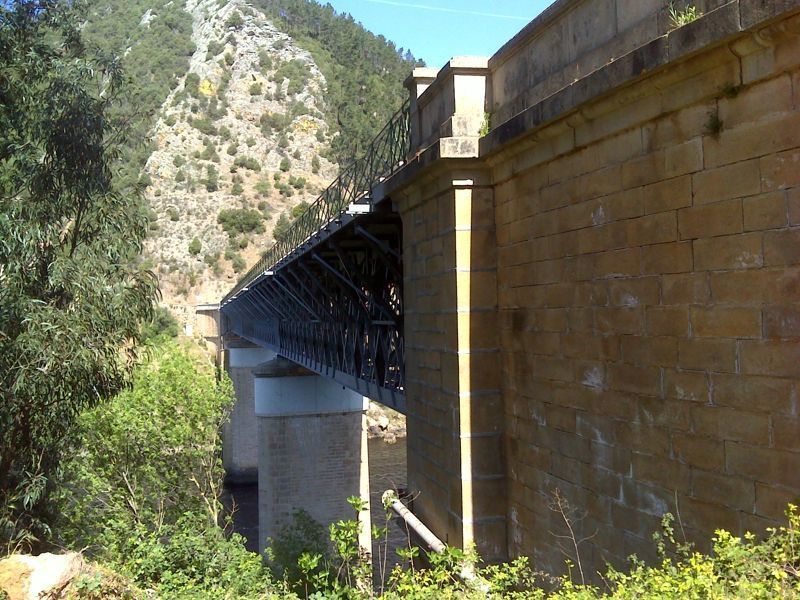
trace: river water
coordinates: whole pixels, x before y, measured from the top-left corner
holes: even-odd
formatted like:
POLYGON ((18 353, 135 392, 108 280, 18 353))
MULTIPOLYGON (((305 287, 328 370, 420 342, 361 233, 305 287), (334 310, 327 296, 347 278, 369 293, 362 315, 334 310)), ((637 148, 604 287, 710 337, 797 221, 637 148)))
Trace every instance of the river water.
MULTIPOLYGON (((395 443, 389 444, 379 437, 368 441, 370 481, 370 498, 371 518, 373 526, 387 527, 388 534, 384 539, 373 542, 373 553, 376 579, 380 577, 380 573, 382 566, 387 574, 398 560, 395 549, 407 546, 407 535, 396 522, 387 523, 387 517, 381 501, 382 493, 388 489, 406 488, 407 482, 406 455, 406 438, 398 438, 395 443)), ((226 506, 236 505, 233 520, 233 530, 246 538, 246 547, 253 552, 258 552, 258 489, 257 484, 227 487, 224 500, 226 506)))

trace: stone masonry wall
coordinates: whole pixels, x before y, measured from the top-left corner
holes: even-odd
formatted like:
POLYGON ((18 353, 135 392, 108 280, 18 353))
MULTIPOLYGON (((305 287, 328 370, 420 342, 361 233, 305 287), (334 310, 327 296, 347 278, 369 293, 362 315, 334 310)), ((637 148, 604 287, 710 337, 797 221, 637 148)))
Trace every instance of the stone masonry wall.
MULTIPOLYGON (((669 13, 670 5, 679 11, 690 5, 704 15, 734 2, 728 0, 557 0, 494 55, 488 63, 492 70, 491 87, 491 111, 494 123, 500 123, 522 110, 539 102, 612 61, 665 34, 673 27, 669 13)), ((779 3, 785 0, 761 0, 762 3, 779 3)))
MULTIPOLYGON (((800 157, 800 19, 793 17, 755 36, 700 53, 580 108, 492 158, 495 189, 498 310, 508 489, 508 554, 531 555, 537 568, 564 570, 556 536, 564 533, 563 519, 553 508, 552 494, 558 490, 583 518, 575 522, 578 537, 591 537, 580 547, 584 565, 622 564, 630 554, 653 558, 651 535, 665 511, 680 515, 682 533, 705 549, 714 528, 760 531, 780 521, 786 504, 800 495, 800 157)), ((434 228, 418 244, 410 269, 429 268, 436 260, 434 228)), ((428 351, 409 371, 410 376, 439 365, 442 356, 428 351)), ((442 326, 435 315, 418 315, 430 328, 432 345, 442 326)), ((429 456, 444 456, 436 446, 429 456)))
POLYGON ((506 486, 501 437, 503 415, 500 394, 500 368, 497 331, 494 216, 492 189, 480 186, 485 173, 466 169, 424 179, 400 201, 399 212, 403 216, 405 277, 404 300, 409 489, 416 494, 413 509, 440 538, 456 546, 476 543, 481 554, 491 561, 506 558, 505 494, 506 486))

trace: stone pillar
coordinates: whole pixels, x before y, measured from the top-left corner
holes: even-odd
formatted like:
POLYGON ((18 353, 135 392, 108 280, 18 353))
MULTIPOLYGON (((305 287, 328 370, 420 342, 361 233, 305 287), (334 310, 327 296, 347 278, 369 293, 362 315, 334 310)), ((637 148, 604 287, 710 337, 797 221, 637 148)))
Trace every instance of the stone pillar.
POLYGON ((497 307, 496 252, 493 189, 489 171, 478 160, 478 142, 485 116, 487 61, 481 58, 459 57, 452 59, 416 100, 422 143, 419 165, 427 165, 426 153, 439 159, 394 196, 403 221, 404 299, 409 490, 415 495, 414 512, 442 539, 452 545, 466 547, 474 543, 485 561, 500 561, 507 557, 506 522, 507 509, 505 464, 503 458, 503 399, 501 393, 497 307))
MULTIPOLYGON (((367 399, 330 379, 319 376, 282 357, 278 357, 254 369, 255 411, 259 424, 259 452, 258 471, 259 493, 259 549, 263 554, 269 537, 275 537, 285 525, 290 524, 295 510, 302 509, 327 529, 328 525, 341 519, 351 519, 355 516, 346 499, 351 496, 358 496, 369 502, 368 456, 366 428, 367 399)), ((361 547, 371 553, 370 530, 370 515, 368 506, 359 516, 362 526, 361 547)))
POLYGON ((275 352, 254 345, 244 340, 237 340, 226 344, 223 361, 225 369, 232 381, 236 399, 229 420, 223 425, 223 463, 227 482, 235 484, 257 483, 258 478, 258 430, 254 407, 254 388, 252 368, 275 357, 275 352))

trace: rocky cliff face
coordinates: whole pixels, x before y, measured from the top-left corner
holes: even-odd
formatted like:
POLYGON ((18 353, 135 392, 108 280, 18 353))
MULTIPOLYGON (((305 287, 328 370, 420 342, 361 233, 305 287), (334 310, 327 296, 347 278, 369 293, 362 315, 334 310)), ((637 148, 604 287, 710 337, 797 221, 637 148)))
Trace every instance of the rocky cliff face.
MULTIPOLYGON (((193 40, 197 46, 187 74, 165 100, 153 132, 156 149, 147 162, 146 171, 149 183, 146 193, 154 214, 145 256, 159 276, 165 301, 175 305, 216 301, 226 293, 245 267, 252 264, 273 241, 273 230, 281 214, 291 215, 291 209, 302 201, 311 202, 336 175, 337 167, 322 156, 331 138, 322 115, 322 96, 326 81, 309 53, 295 46, 291 38, 273 27, 264 15, 241 0, 232 0, 220 7, 217 0, 187 0, 185 8, 193 17, 193 40)), ((144 14, 139 27, 149 27, 149 16, 144 14)))

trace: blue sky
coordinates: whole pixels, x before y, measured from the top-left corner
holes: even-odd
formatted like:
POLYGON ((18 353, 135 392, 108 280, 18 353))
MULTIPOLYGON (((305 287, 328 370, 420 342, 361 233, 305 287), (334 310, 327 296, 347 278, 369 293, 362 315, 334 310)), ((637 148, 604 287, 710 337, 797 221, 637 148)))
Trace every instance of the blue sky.
POLYGON ((338 13, 347 12, 372 32, 383 35, 405 49, 410 49, 415 56, 424 59, 429 66, 439 68, 452 56, 463 55, 491 56, 503 44, 555 0, 328 0, 338 13))

